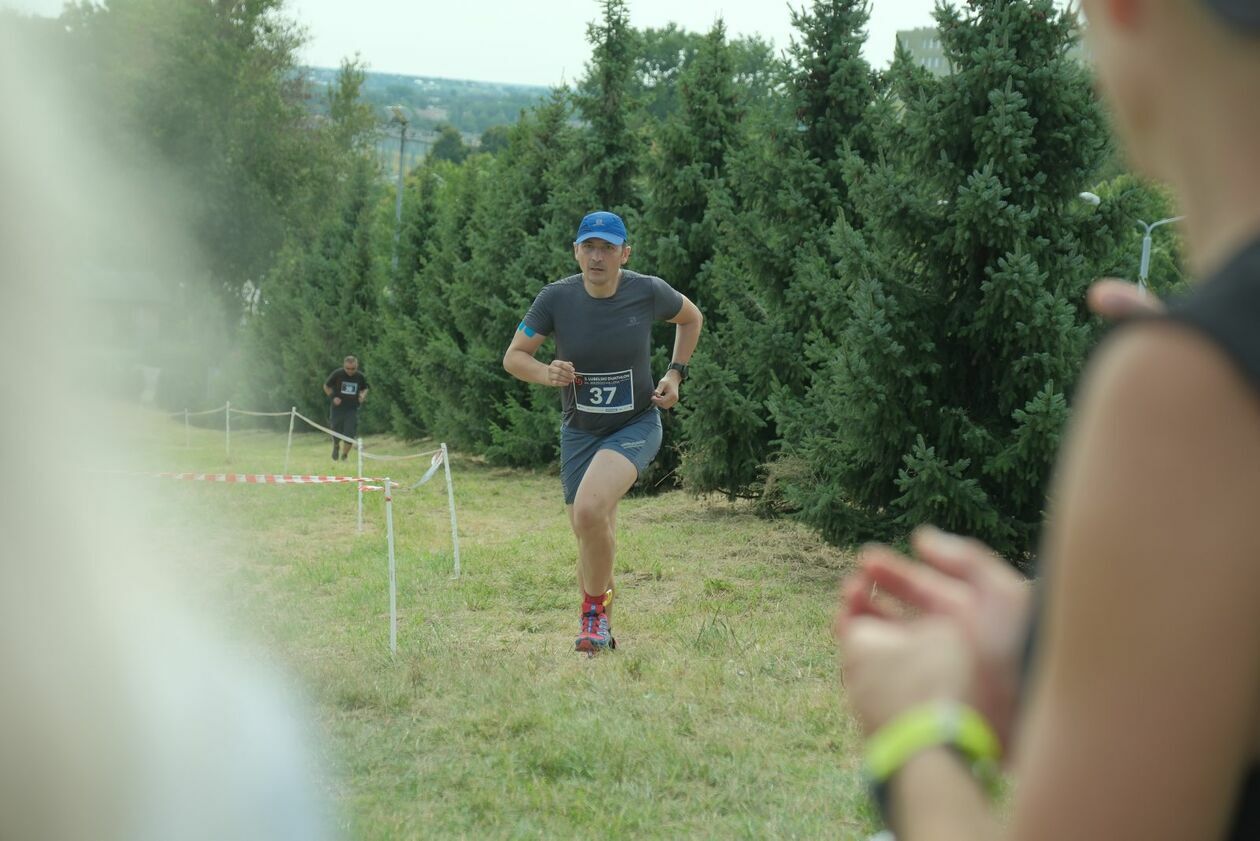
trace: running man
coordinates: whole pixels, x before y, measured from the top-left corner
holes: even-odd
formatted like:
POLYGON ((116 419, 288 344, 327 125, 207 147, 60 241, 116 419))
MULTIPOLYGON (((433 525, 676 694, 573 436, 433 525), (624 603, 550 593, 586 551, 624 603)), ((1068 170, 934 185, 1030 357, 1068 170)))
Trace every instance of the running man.
MULTIPOLYGON (((358 409, 366 398, 369 386, 365 377, 360 370, 357 358, 351 355, 344 358, 342 367, 335 370, 328 376, 323 387, 325 393, 330 399, 330 426, 332 430, 350 438, 357 438, 358 409)), ((332 460, 347 459, 352 445, 333 436, 332 460)))
POLYGON ((560 388, 563 416, 561 431, 561 479, 570 522, 578 544, 577 580, 581 594, 581 622, 575 650, 591 654, 616 646, 610 627, 617 505, 658 452, 663 437, 659 410, 675 406, 701 331, 703 316, 694 304, 662 279, 623 269, 631 253, 624 221, 611 212, 599 211, 582 218, 572 250, 581 272, 550 284, 541 291, 520 324, 504 356, 503 367, 519 380, 560 388), (677 325, 672 360, 664 375, 653 388, 650 361, 652 324, 660 319, 677 325), (554 336, 556 358, 548 364, 534 358, 547 337, 554 336))

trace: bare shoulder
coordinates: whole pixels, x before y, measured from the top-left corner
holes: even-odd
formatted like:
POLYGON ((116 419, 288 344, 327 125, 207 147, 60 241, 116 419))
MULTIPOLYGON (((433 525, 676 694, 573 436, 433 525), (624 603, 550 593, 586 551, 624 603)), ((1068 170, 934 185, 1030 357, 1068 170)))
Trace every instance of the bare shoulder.
POLYGON ((1249 561, 1260 553, 1260 529, 1251 528, 1260 494, 1260 394, 1220 348, 1198 331, 1170 322, 1153 322, 1121 332, 1105 345, 1081 386, 1075 419, 1067 443, 1055 495, 1068 522, 1055 525, 1051 537, 1067 539, 1084 525, 1136 526, 1164 540, 1180 537, 1231 547, 1218 561, 1247 559, 1245 570, 1260 590, 1260 564, 1249 561))
POLYGON ((1232 479, 1242 484, 1260 483, 1260 462, 1260 394, 1219 346, 1196 330, 1168 321, 1153 321, 1121 332, 1105 344, 1083 382, 1078 407, 1080 416, 1074 434, 1082 439, 1073 449, 1088 458, 1123 458, 1136 477, 1161 465, 1183 471, 1179 484, 1218 486, 1222 479, 1232 479))
POLYGON ((1125 330, 1107 342, 1084 380, 1052 495, 1053 510, 1044 550, 1049 563, 1047 608, 1036 681, 1020 743, 1026 751, 1017 837, 1044 837, 1034 827, 1055 824, 1059 837, 1136 837, 1155 839, 1222 836, 1242 771, 1253 760, 1260 685, 1260 530, 1255 526, 1260 498, 1260 399, 1228 357, 1204 335, 1170 322, 1153 322, 1125 330), (1064 818, 1064 802, 1087 804, 1064 818), (1101 784, 1108 788, 1107 799, 1093 796, 1101 784))

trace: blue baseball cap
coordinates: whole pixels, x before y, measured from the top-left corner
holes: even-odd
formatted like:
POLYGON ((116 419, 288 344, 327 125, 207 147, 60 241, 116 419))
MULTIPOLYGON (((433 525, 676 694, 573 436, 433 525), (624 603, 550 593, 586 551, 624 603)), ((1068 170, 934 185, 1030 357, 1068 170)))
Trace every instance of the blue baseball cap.
POLYGON ((615 214, 607 211, 597 211, 584 216, 578 228, 575 244, 593 238, 599 238, 616 245, 623 245, 628 237, 625 225, 622 219, 615 214))

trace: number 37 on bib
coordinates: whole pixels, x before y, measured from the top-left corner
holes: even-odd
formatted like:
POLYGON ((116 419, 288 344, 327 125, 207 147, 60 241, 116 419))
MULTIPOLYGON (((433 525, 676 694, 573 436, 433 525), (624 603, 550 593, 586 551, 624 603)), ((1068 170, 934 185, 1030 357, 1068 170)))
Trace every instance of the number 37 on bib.
POLYGON ((575 406, 578 411, 593 413, 615 413, 631 411, 633 407, 633 370, 626 370, 617 372, 591 373, 578 373, 572 386, 574 390, 575 406))

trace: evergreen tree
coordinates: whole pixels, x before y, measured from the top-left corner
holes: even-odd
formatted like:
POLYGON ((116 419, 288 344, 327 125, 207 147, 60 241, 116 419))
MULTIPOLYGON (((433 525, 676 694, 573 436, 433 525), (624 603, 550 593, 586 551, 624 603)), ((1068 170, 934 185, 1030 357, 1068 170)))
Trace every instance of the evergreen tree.
MULTIPOLYGON (((472 243, 466 231, 486 182, 488 156, 474 156, 458 166, 444 162, 436 164, 433 173, 437 186, 434 196, 434 217, 423 247, 425 254, 422 267, 414 275, 412 293, 417 307, 408 331, 416 344, 408 349, 410 382, 406 385, 415 395, 413 406, 419 426, 460 446, 484 446, 488 437, 486 421, 492 398, 465 387, 469 371, 485 361, 477 356, 480 349, 474 339, 461 330, 460 293, 460 268, 470 261, 472 243)), ((481 382, 489 384, 488 375, 481 382)))
POLYGON ((422 294, 418 279, 426 268, 431 250, 431 237, 436 224, 438 191, 442 182, 434 166, 426 164, 412 172, 406 179, 398 246, 398 261, 381 293, 381 336, 376 349, 374 370, 377 392, 374 402, 384 403, 388 411, 390 426, 394 433, 405 438, 420 438, 428 431, 423 422, 420 407, 429 398, 418 372, 426 338, 419 323, 419 317, 429 303, 422 294))
MULTIPOLYGON (((264 288, 257 314, 249 322, 250 367, 245 373, 244 387, 252 404, 282 411, 292 404, 309 417, 320 420, 327 415, 327 400, 320 386, 346 353, 359 356, 364 372, 373 379, 373 356, 368 349, 375 343, 379 328, 377 311, 380 289, 375 226, 385 194, 372 161, 362 155, 354 159, 338 203, 312 243, 292 242, 286 249, 264 288)), ((384 412, 372 401, 364 408, 369 429, 383 418, 384 412)))
POLYGON ((649 28, 639 32, 639 46, 633 84, 633 95, 641 102, 643 115, 653 123, 662 123, 676 113, 679 107, 679 80, 684 67, 691 60, 702 36, 682 29, 676 24, 670 23, 660 29, 649 28))
MULTIPOLYGON (((645 214, 636 239, 634 266, 664 278, 703 308, 714 298, 706 283, 707 272, 719 244, 717 215, 710 207, 718 193, 724 193, 728 159, 741 144, 741 122, 745 108, 734 85, 732 53, 725 37, 725 26, 720 20, 698 45, 677 82, 679 109, 658 129, 653 154, 648 161, 645 214)), ((662 449, 645 480, 655 487, 679 467, 677 411, 663 413, 664 435, 662 449)), ((668 364, 674 337, 674 327, 660 324, 654 330, 654 369, 662 374, 668 364)), ((715 199, 720 205, 725 200, 723 194, 715 199)))
POLYGON ((480 140, 479 151, 490 154, 497 154, 509 147, 511 135, 511 127, 507 125, 497 125, 487 128, 481 135, 480 140))
MULTIPOLYGON (((555 389, 523 383, 505 374, 501 367, 501 357, 530 304, 545 284, 575 272, 570 246, 576 219, 582 211, 572 188, 572 169, 579 156, 579 134, 569 123, 571 110, 565 90, 555 90, 550 100, 517 125, 501 176, 502 189, 495 192, 500 201, 488 203, 472 224, 473 234, 499 244, 476 256, 470 268, 474 277, 495 276, 499 282, 495 290, 498 309, 487 340, 495 351, 496 374, 503 380, 504 398, 490 422, 491 443, 486 454, 495 463, 540 467, 554 462, 558 447, 555 433, 560 421, 559 400, 555 389), (495 234, 506 221, 506 236, 495 234)), ((555 352, 550 341, 540 349, 539 359, 555 352)))
POLYGON ((508 130, 505 147, 496 156, 477 155, 458 167, 447 163, 427 165, 410 178, 404 205, 404 225, 398 269, 388 291, 384 352, 389 374, 383 379, 398 396, 391 399, 395 430, 409 436, 425 430, 454 442, 484 450, 497 462, 530 465, 546 463, 554 455, 558 409, 554 390, 533 388, 504 374, 500 359, 521 317, 542 285, 570 271, 571 212, 565 209, 561 221, 555 197, 564 194, 579 132, 571 125, 568 92, 562 89, 508 130))
POLYGON ((574 98, 580 115, 588 124, 581 162, 581 175, 584 189, 591 197, 586 211, 603 209, 620 213, 633 231, 641 203, 637 181, 640 172, 643 141, 638 130, 637 112, 642 105, 634 95, 635 72, 640 38, 629 22, 629 12, 625 0, 601 0, 602 20, 589 25, 587 37, 593 48, 587 75, 574 98))
POLYGON ((438 137, 429 152, 428 157, 435 161, 445 161, 458 164, 463 162, 468 156, 470 151, 465 145, 459 131, 453 126, 449 124, 443 124, 438 129, 438 137))
POLYGON ((828 187, 835 193, 834 205, 821 209, 830 218, 838 208, 846 207, 843 167, 847 149, 865 153, 870 151, 870 136, 864 120, 874 95, 874 75, 860 52, 866 37, 865 27, 869 19, 868 0, 818 0, 809 12, 792 10, 792 24, 799 34, 789 48, 793 70, 788 79, 788 89, 795 108, 795 117, 800 139, 807 158, 821 166, 828 187))
POLYGON ((764 465, 775 453, 780 434, 770 409, 772 399, 788 402, 803 396, 811 374, 805 350, 806 339, 821 326, 830 329, 836 320, 820 315, 820 305, 842 302, 831 274, 830 231, 838 216, 857 223, 847 199, 842 167, 849 156, 870 156, 870 137, 864 121, 876 97, 876 82, 860 54, 867 17, 866 0, 820 0, 807 12, 793 13, 800 40, 794 42, 779 109, 750 114, 749 143, 729 160, 728 196, 719 196, 710 213, 719 224, 720 244, 706 277, 713 291, 706 312, 709 327, 698 352, 681 419, 687 448, 683 469, 685 481, 696 491, 719 490, 733 496, 758 494, 764 465))
POLYGON ((678 82, 680 109, 660 127, 648 167, 647 202, 637 248, 651 272, 669 280, 700 304, 710 299, 709 291, 701 287, 703 271, 718 248, 717 222, 710 210, 711 195, 724 188, 728 158, 740 143, 740 124, 744 109, 735 89, 730 49, 726 41, 724 25, 720 20, 701 42, 678 82))
POLYGON ((1106 156, 1108 132, 1084 71, 1069 56, 1073 24, 1047 0, 970 0, 967 12, 940 6, 936 16, 952 75, 931 79, 900 52, 891 77, 901 116, 877 120, 882 158, 847 163, 854 207, 865 228, 840 224, 832 241, 850 309, 836 342, 812 342, 811 353, 821 363, 804 404, 776 406, 790 463, 783 482, 786 496, 832 542, 895 536, 924 521, 977 535, 1013 557, 1031 550, 1041 521, 1045 487, 1082 360, 1095 326, 1083 308, 1084 289, 1114 251, 1122 212, 1115 202, 1092 208, 1076 198, 1106 156))
POLYGON ((309 129, 305 104, 308 91, 295 61, 304 36, 297 23, 283 14, 281 0, 258 0, 248 3, 168 3, 157 0, 113 0, 109 4, 70 3, 61 17, 85 85, 119 131, 101 139, 119 146, 121 160, 153 153, 178 176, 185 188, 174 212, 196 237, 209 274, 236 319, 247 302, 247 290, 260 284, 292 231, 316 229, 333 193, 326 170, 310 162, 322 160, 320 133, 309 129))

